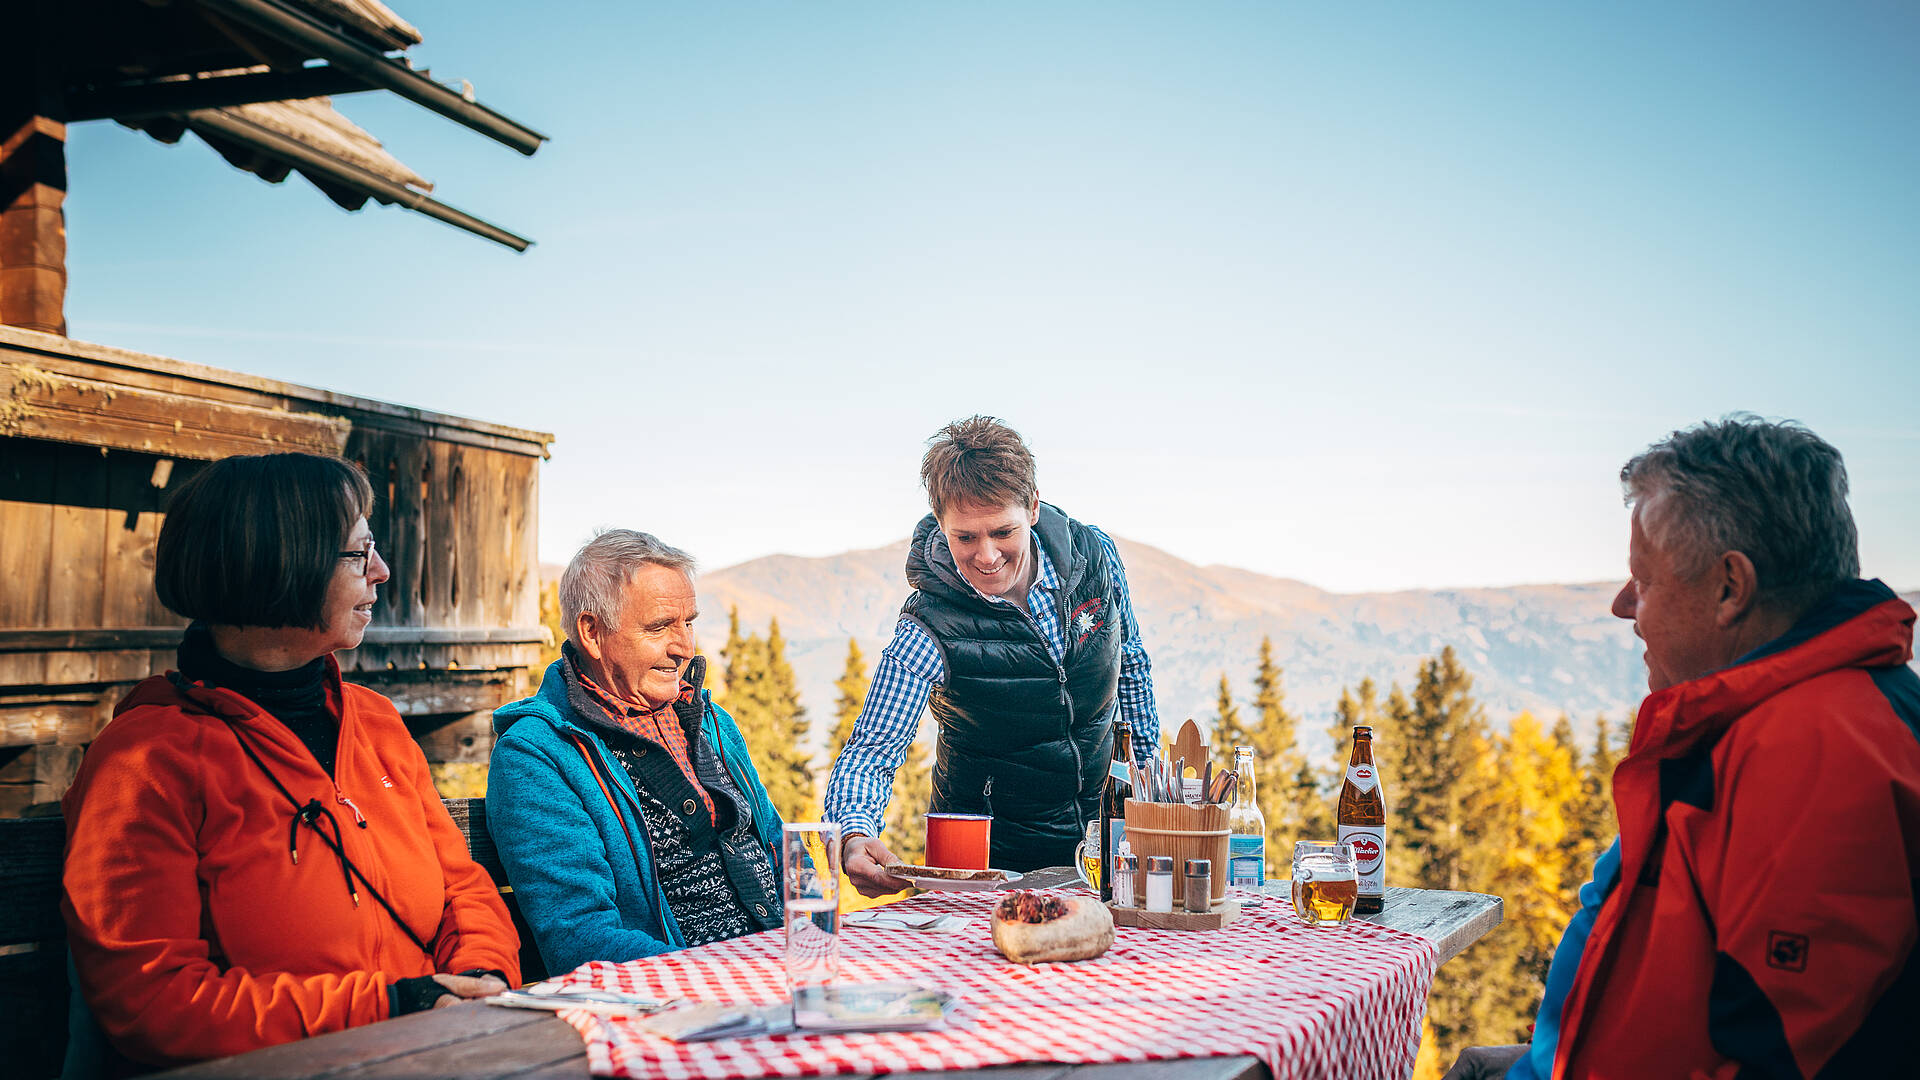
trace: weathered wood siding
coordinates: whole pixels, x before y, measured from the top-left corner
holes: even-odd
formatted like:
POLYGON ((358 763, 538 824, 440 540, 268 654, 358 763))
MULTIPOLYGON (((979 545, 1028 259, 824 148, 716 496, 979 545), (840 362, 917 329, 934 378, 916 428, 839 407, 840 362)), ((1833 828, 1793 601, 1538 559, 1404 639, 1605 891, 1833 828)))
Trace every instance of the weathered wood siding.
POLYGON ((0 326, 0 817, 59 797, 87 744, 133 682, 171 667, 182 621, 160 605, 151 584, 154 553, 167 492, 210 460, 234 454, 300 449, 341 454, 364 465, 377 497, 370 523, 392 573, 363 646, 339 657, 348 678, 393 697, 433 761, 485 761, 491 740, 486 713, 525 691, 546 637, 539 624, 537 526, 539 468, 551 436, 0 326))

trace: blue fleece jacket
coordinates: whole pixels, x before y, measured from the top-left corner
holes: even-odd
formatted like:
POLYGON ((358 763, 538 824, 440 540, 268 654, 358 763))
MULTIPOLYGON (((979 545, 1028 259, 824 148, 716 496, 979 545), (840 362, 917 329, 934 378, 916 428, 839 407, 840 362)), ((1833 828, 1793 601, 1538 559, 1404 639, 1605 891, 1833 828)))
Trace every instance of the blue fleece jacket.
MULTIPOLYGON (((558 660, 547 670, 537 694, 505 705, 494 712, 495 743, 490 760, 487 805, 489 828, 510 882, 548 970, 557 976, 591 960, 618 962, 684 948, 686 943, 660 888, 633 780, 590 726, 583 724, 568 701, 558 660), (578 736, 594 756, 598 779, 573 736, 578 736), (625 829, 600 783, 603 778, 619 806, 625 829)), ((781 819, 771 804, 734 720, 702 690, 703 719, 699 728, 750 803, 754 826, 779 875, 781 819)))

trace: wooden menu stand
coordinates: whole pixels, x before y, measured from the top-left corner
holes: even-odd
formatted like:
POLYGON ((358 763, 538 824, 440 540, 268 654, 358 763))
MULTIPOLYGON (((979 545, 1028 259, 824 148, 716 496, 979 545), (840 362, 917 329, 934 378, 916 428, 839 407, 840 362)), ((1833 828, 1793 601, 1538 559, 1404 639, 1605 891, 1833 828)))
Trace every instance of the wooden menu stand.
POLYGON ((1142 908, 1120 907, 1109 904, 1108 908, 1117 926, 1184 931, 1209 931, 1222 929, 1231 924, 1240 912, 1240 901, 1231 899, 1215 901, 1208 912, 1190 912, 1179 910, 1167 913, 1148 912, 1142 908))

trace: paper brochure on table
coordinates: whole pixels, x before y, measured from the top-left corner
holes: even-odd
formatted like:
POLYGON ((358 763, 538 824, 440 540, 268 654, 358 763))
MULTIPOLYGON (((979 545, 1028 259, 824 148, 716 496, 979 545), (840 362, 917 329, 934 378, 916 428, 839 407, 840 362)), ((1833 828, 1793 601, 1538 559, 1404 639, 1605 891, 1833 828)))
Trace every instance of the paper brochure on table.
POLYGON ((945 1028, 949 1012, 959 1004, 952 995, 910 981, 840 984, 806 989, 794 1003, 782 1002, 769 1005, 737 1005, 710 1003, 687 1003, 637 1019, 636 1026, 679 1043, 788 1034, 939 1030, 945 1028))

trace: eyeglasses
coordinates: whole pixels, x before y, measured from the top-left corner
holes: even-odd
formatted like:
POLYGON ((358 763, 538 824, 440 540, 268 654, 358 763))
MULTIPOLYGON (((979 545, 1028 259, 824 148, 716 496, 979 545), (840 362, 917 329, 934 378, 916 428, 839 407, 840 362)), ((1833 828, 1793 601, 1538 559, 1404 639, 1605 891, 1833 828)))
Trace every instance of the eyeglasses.
POLYGON ((363 550, 345 551, 338 553, 339 559, 357 560, 354 571, 354 576, 365 577, 375 552, 375 542, 370 539, 363 550))

